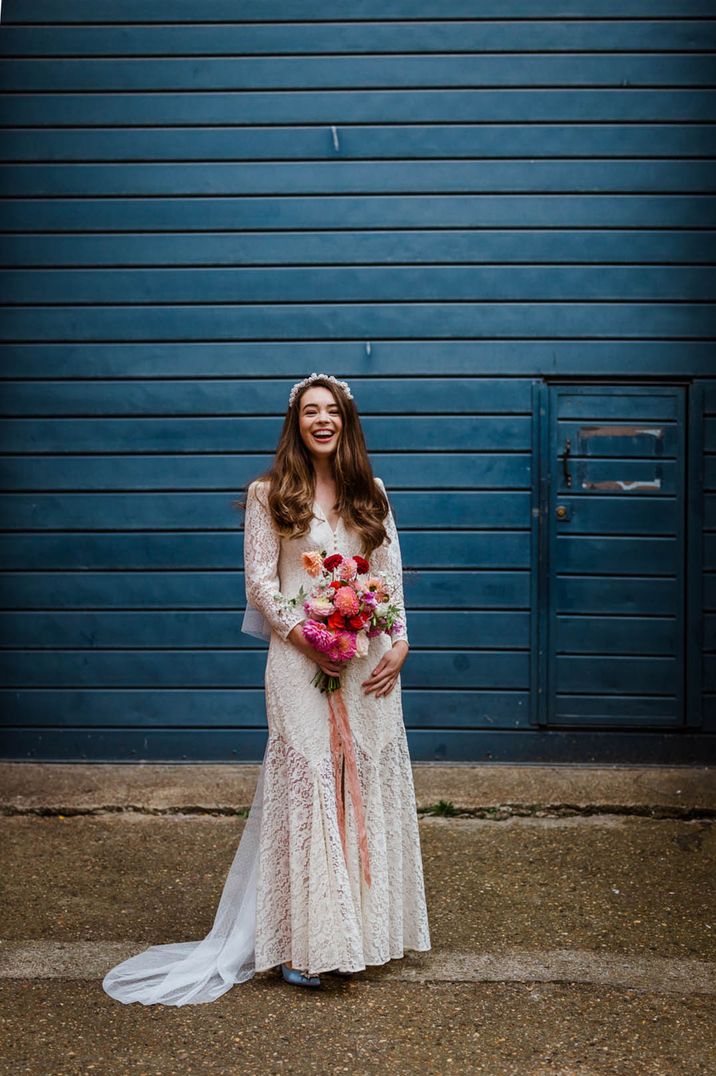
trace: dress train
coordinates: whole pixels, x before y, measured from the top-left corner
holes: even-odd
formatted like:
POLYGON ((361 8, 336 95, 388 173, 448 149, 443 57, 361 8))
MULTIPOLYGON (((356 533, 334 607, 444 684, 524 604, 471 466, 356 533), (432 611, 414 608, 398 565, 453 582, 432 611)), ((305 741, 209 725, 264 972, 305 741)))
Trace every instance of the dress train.
POLYGON ((265 762, 265 753, 249 815, 226 879, 211 931, 203 940, 155 945, 127 959, 107 972, 102 983, 105 992, 122 1003, 160 1004, 178 1006, 211 1002, 230 989, 234 984, 246 981, 255 974, 256 904, 265 762))

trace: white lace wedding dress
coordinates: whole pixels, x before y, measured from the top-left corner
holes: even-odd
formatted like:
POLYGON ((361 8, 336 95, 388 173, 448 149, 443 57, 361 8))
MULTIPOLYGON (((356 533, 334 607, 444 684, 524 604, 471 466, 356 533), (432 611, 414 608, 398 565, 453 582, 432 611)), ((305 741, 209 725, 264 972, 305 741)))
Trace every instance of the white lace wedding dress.
MULTIPOLYGON (((367 657, 350 661, 341 674, 341 690, 348 711, 365 818, 371 877, 369 886, 361 873, 355 810, 346 786, 344 804, 347 857, 340 836, 330 741, 327 696, 310 683, 319 667, 286 639, 292 628, 306 616, 302 608, 285 608, 272 597, 278 590, 289 598, 313 582, 302 567, 301 553, 310 548, 349 555, 362 552, 358 535, 340 520, 335 533, 317 501, 309 535, 288 541, 277 536, 263 498, 266 488, 256 481, 249 487, 244 529, 244 553, 247 606, 242 631, 270 640, 265 675, 268 739, 251 810, 222 892, 212 930, 203 940, 155 945, 119 964, 107 973, 102 983, 107 994, 124 1003, 179 1005, 212 1001, 235 984, 286 961, 312 976, 333 969, 353 972, 403 956, 406 949, 425 951, 431 949, 413 780, 402 710, 400 677, 390 695, 365 694, 361 685, 393 642, 386 634, 371 639, 367 657)), ((385 571, 394 578, 398 603, 404 611, 401 552, 392 511, 385 523, 390 539, 370 556, 371 569, 385 571)), ((393 638, 408 637, 406 627, 393 638)))

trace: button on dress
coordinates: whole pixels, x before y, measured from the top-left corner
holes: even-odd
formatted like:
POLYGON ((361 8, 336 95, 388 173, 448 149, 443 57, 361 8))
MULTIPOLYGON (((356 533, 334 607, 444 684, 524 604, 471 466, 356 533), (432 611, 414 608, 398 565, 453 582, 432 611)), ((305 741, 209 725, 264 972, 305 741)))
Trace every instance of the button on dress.
POLYGON ((369 556, 370 570, 388 573, 404 627, 391 638, 383 634, 370 639, 367 657, 353 659, 341 671, 341 690, 348 712, 366 825, 371 879, 368 885, 361 872, 356 816, 347 781, 343 783, 346 841, 345 854, 339 828, 331 751, 328 698, 311 683, 319 666, 287 639, 290 632, 306 615, 303 609, 274 599, 277 592, 288 598, 315 584, 302 566, 302 552, 310 550, 362 555, 361 536, 340 519, 334 531, 317 500, 309 534, 289 540, 277 535, 265 500, 267 484, 254 481, 249 488, 244 525, 245 584, 248 606, 243 629, 270 640, 264 679, 268 738, 252 808, 225 884, 212 931, 203 941, 155 946, 115 967, 105 977, 103 988, 118 1000, 179 1005, 209 1001, 256 973, 288 961, 311 976, 334 969, 356 972, 403 956, 406 950, 425 951, 431 949, 413 778, 402 709, 400 676, 390 694, 378 698, 361 687, 396 638, 407 638, 400 547, 392 511, 384 522, 389 539, 369 556))

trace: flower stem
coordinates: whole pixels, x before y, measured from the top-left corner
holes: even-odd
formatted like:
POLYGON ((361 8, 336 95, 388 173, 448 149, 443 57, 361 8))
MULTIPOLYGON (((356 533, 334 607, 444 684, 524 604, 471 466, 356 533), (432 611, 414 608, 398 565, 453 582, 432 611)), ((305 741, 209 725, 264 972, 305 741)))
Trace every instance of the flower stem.
POLYGON ((318 688, 323 693, 331 693, 339 689, 341 685, 339 677, 329 676, 319 668, 311 683, 318 688))

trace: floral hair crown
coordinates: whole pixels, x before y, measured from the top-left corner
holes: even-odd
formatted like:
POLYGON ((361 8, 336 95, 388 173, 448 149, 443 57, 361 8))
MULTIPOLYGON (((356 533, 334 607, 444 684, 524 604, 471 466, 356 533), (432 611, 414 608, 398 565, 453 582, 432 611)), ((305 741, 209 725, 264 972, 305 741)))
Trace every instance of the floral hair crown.
POLYGON ((349 399, 353 399, 348 383, 344 381, 337 380, 334 376, 321 373, 312 372, 310 376, 301 381, 296 383, 292 388, 289 397, 289 409, 300 391, 315 380, 319 378, 323 378, 340 387, 349 399))

